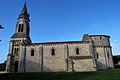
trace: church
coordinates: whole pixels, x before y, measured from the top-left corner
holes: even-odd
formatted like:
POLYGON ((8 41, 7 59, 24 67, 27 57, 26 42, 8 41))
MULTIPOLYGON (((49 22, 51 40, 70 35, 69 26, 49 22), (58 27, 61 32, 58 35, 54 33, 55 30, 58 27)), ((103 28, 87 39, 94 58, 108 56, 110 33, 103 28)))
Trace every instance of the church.
POLYGON ((56 42, 52 42, 36 43, 32 43, 31 39, 29 36, 30 29, 29 22, 30 22, 29 15, 27 11, 26 3, 25 3, 22 11, 17 20, 18 20, 16 26, 15 32, 12 36, 10 41, 8 54, 7 56, 6 71, 9 72, 80 72, 93 71, 104 70, 114 68, 113 60, 112 55, 112 51, 110 43, 110 36, 106 35, 93 35, 85 34, 83 35, 83 39, 80 41, 74 41, 56 42))

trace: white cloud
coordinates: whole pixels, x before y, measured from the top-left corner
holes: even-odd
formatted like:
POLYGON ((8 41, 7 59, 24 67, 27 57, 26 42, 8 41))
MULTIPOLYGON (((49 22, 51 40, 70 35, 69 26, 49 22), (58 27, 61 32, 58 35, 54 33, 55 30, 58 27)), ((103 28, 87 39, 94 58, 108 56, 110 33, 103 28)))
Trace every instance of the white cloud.
POLYGON ((120 40, 114 40, 114 42, 118 42, 120 40))
POLYGON ((111 43, 112 47, 116 48, 120 47, 120 44, 112 43, 112 45, 111 43))

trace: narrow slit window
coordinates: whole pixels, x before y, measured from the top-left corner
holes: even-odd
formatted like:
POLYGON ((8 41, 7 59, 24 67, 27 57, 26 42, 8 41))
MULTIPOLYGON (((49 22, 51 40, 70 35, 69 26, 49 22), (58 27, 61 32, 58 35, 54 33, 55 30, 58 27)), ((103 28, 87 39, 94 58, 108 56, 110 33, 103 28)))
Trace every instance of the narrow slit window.
POLYGON ((79 48, 76 48, 76 54, 79 55, 79 48))
POLYGON ((23 28, 24 28, 23 24, 21 24, 21 32, 23 32, 23 28))
POLYGON ((54 56, 55 56, 55 49, 52 49, 51 51, 51 55, 54 56))
POLYGON ((16 48, 14 48, 14 54, 16 54, 16 48))
POLYGON ((109 57, 109 53, 107 53, 108 59, 109 57))
POLYGON ((18 32, 23 32, 24 26, 24 24, 20 24, 19 23, 18 32))
POLYGON ((34 50, 32 48, 31 52, 31 56, 34 56, 34 50))
POLYGON ((99 56, 97 52, 97 59, 99 59, 99 56))
POLYGON ((20 25, 19 23, 18 32, 20 32, 20 25))
POLYGON ((17 48, 17 55, 19 52, 19 48, 17 48))

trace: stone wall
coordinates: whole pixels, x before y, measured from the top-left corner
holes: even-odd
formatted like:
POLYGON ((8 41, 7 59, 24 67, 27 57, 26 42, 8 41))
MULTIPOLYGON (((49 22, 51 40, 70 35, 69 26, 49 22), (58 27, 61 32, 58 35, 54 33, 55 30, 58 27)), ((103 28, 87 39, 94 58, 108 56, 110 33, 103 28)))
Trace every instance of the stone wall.
POLYGON ((73 60, 74 64, 74 71, 77 72, 83 71, 81 72, 90 71, 96 71, 96 68, 94 67, 93 60, 91 59, 82 59, 78 60, 73 60))
POLYGON ((101 35, 95 35, 97 36, 93 35, 95 36, 90 36, 91 38, 91 40, 93 44, 94 49, 94 53, 97 64, 97 69, 99 70, 103 70, 111 68, 114 68, 113 63, 112 54, 111 47, 109 39, 111 37, 103 35, 99 36, 101 35))
POLYGON ((95 71, 96 69, 95 70, 96 64, 94 63, 93 52, 93 51, 91 43, 66 43, 62 44, 62 43, 60 44, 47 44, 33 45, 35 44, 28 46, 26 46, 26 54, 25 67, 25 71, 28 72, 45 72, 62 71, 68 71, 68 66, 67 59, 71 57, 78 56, 78 57, 83 56, 91 56, 91 59, 81 59, 77 60, 71 59, 74 63, 73 69, 74 67, 75 71, 95 71), (31 56, 31 51, 33 48, 35 52, 34 56, 31 56), (54 49, 55 51, 55 55, 51 55, 51 49, 54 49), (76 48, 79 48, 79 54, 76 54, 76 48))
POLYGON ((95 47, 94 50, 96 55, 97 67, 98 70, 102 70, 107 69, 106 62, 107 64, 106 59, 107 61, 105 51, 104 47, 95 47))
POLYGON ((64 45, 62 44, 51 44, 49 45, 44 45, 43 48, 43 70, 44 72, 51 71, 66 71, 66 62, 64 54, 64 45), (54 49, 55 51, 55 55, 52 55, 51 53, 51 49, 54 49))
POLYGON ((25 67, 25 71, 28 72, 40 72, 41 70, 41 62, 42 60, 41 59, 42 55, 40 51, 40 46, 30 46, 26 47, 26 54, 25 67), (32 48, 35 52, 34 51, 34 56, 31 56, 31 52, 32 48))

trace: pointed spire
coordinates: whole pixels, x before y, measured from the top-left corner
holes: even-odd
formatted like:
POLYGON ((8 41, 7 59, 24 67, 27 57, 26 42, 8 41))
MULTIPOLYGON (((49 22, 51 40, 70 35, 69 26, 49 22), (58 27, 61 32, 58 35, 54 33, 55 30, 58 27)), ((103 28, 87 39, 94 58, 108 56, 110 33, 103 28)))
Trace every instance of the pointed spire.
POLYGON ((25 1, 23 9, 21 13, 22 14, 26 15, 27 13, 28 15, 27 10, 26 2, 25 1))
POLYGON ((18 19, 23 18, 25 18, 29 20, 29 15, 27 11, 27 8, 26 3, 25 1, 24 6, 22 10, 21 14, 20 14, 18 19))

